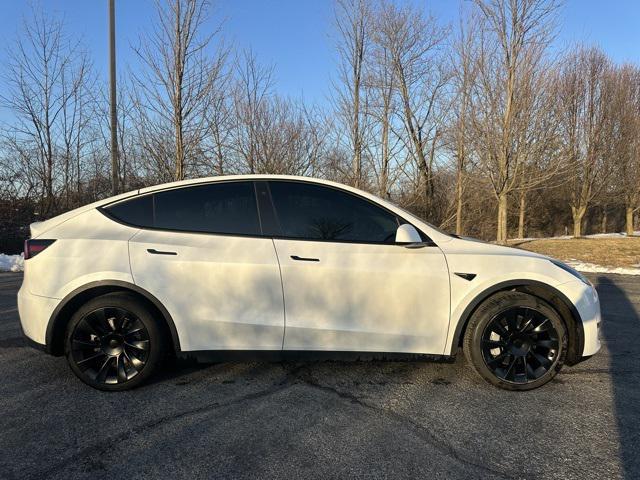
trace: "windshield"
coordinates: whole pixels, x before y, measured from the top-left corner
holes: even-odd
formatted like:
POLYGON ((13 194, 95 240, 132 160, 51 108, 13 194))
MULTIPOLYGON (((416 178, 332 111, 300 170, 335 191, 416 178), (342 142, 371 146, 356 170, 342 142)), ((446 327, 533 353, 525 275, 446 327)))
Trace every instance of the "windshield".
POLYGON ((452 236, 452 234, 448 232, 443 231, 442 229, 433 225, 415 214, 391 201, 387 200, 386 201, 390 203, 395 207, 409 215, 409 216, 414 217, 418 219, 422 222, 424 223, 434 230, 443 235, 450 236, 452 236))

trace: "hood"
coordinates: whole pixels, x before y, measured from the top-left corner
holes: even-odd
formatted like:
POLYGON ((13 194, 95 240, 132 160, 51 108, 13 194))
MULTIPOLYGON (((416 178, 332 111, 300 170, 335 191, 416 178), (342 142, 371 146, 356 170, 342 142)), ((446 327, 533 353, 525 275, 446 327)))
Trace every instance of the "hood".
POLYGON ((453 237, 451 241, 441 246, 442 250, 446 253, 475 254, 511 256, 528 257, 546 259, 549 257, 533 252, 516 248, 491 243, 468 237, 453 237))

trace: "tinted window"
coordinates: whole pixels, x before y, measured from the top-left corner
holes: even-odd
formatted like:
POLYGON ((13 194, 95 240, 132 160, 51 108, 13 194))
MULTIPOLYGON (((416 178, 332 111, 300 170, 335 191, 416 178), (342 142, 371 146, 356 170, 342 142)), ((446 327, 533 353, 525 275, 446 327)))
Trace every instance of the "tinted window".
POLYGON ((331 240, 360 242, 393 243, 398 225, 396 217, 382 208, 355 196, 332 188, 296 182, 269 182, 273 200, 283 233, 287 237, 323 240, 331 240))
POLYGON ((103 208, 107 212, 116 219, 127 224, 143 227, 149 227, 153 226, 153 199, 152 194, 140 197, 136 197, 130 200, 126 200, 103 208))
POLYGON ((231 182, 189 187, 155 193, 155 228, 201 232, 259 235, 260 231, 254 188, 252 182, 231 182))

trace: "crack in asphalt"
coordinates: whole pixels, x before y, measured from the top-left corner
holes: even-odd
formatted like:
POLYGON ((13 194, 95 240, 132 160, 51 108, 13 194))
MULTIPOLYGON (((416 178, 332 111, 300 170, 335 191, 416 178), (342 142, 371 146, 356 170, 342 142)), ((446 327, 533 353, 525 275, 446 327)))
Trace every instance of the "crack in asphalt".
POLYGON ((511 474, 472 461, 464 456, 455 448, 444 440, 439 439, 425 427, 410 418, 386 408, 377 406, 366 402, 361 398, 353 394, 341 391, 331 386, 322 384, 312 376, 310 366, 305 364, 292 367, 284 362, 281 366, 286 376, 279 382, 272 385, 268 388, 242 396, 227 402, 214 402, 187 410, 170 414, 142 424, 125 431, 110 436, 83 448, 51 467, 21 478, 41 478, 50 476, 64 471, 66 467, 76 462, 84 462, 112 449, 114 445, 164 424, 192 416, 247 402, 261 399, 285 390, 295 385, 304 385, 331 394, 367 410, 386 416, 395 422, 400 423, 411 428, 416 434, 421 439, 441 453, 457 462, 503 478, 511 479, 518 478, 526 478, 519 474, 515 477, 511 474))
POLYGON ((508 479, 525 478, 534 478, 519 474, 515 475, 477 463, 465 457, 454 447, 445 441, 438 438, 430 431, 422 425, 411 419, 392 410, 365 402, 359 397, 350 393, 342 391, 328 385, 324 385, 318 382, 308 370, 305 375, 303 371, 298 377, 303 383, 313 388, 318 389, 324 392, 330 393, 368 410, 382 414, 413 429, 418 437, 446 456, 451 458, 462 464, 476 468, 484 472, 508 479))
POLYGON ((153 429, 162 424, 175 421, 183 418, 231 406, 245 402, 259 399, 277 393, 286 389, 294 385, 286 380, 271 386, 270 388, 249 394, 235 399, 228 402, 214 402, 188 410, 174 413, 146 423, 136 426, 129 430, 101 439, 97 442, 81 449, 57 464, 49 468, 22 478, 27 478, 36 479, 45 478, 62 471, 69 465, 79 460, 82 461, 108 451, 117 443, 128 439, 145 431, 153 429))

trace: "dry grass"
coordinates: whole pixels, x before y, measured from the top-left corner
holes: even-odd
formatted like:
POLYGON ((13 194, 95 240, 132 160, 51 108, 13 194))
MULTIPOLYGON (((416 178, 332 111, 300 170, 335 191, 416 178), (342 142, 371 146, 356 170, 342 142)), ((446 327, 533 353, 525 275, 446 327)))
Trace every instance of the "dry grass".
POLYGON ((550 256, 564 261, 575 260, 586 262, 608 267, 617 267, 638 268, 640 261, 640 237, 624 237, 620 238, 595 238, 573 239, 544 239, 520 242, 515 242, 512 246, 550 256))

